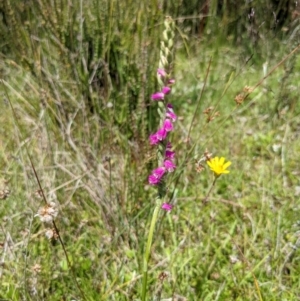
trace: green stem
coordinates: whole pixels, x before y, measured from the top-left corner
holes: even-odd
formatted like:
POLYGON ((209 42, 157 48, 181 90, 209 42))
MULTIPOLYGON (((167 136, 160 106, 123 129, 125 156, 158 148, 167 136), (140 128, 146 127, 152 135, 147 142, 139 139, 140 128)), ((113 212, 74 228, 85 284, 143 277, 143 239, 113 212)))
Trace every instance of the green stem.
POLYGON ((150 256, 153 237, 155 227, 161 205, 161 202, 158 198, 156 206, 153 212, 150 228, 148 236, 147 244, 144 257, 143 277, 142 290, 142 301, 146 301, 147 286, 148 268, 148 264, 150 256))
POLYGON ((214 180, 206 196, 203 201, 203 204, 206 204, 208 201, 209 196, 215 184, 218 177, 216 175, 214 179, 214 180))

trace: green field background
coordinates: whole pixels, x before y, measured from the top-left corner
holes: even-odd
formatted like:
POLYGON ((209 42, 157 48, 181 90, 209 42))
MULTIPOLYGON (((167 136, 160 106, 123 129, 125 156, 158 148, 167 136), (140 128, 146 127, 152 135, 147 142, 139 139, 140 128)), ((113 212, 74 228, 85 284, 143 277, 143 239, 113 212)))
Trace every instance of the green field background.
POLYGON ((1 0, 0 8, 0 300, 121 300, 146 300, 185 301, 189 300, 290 301, 300 300, 300 179, 300 134, 299 73, 300 11, 295 1, 248 1, 184 0, 166 1, 100 0, 1 0), (144 261, 158 190, 148 183, 148 176, 158 163, 157 147, 149 145, 149 135, 157 130, 160 122, 158 102, 151 100, 151 95, 161 89, 157 77, 166 20, 174 20, 170 73, 175 82, 168 97, 178 117, 170 137, 176 156, 176 170, 164 181, 166 198, 174 206, 170 212, 159 210, 150 251, 146 285, 147 295, 143 298, 144 261), (222 175, 214 182, 214 175, 202 158, 207 153, 231 161, 230 173, 222 175), (45 223, 39 218, 41 211, 53 204, 58 208, 54 223, 45 223))

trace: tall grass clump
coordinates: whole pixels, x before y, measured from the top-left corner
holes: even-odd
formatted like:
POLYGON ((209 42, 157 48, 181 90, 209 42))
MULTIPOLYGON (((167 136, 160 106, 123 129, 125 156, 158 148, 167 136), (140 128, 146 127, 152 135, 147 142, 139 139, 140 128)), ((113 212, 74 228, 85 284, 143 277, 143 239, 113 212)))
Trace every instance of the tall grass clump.
MULTIPOLYGON (((19 272, 10 275, 7 282, 7 298, 33 297, 32 291, 40 297, 48 298, 51 291, 53 300, 69 292, 69 287, 76 291, 76 277, 87 276, 80 286, 85 293, 90 292, 90 298, 108 298, 115 293, 114 285, 104 285, 108 276, 119 275, 122 280, 114 282, 116 287, 125 282, 135 282, 138 268, 138 242, 139 230, 136 226, 149 215, 139 204, 143 198, 144 184, 148 171, 143 165, 148 159, 148 147, 144 146, 147 133, 154 123, 153 110, 149 106, 151 93, 155 89, 154 68, 150 62, 155 61, 160 51, 150 51, 153 45, 159 45, 163 15, 154 1, 148 12, 149 2, 141 2, 139 6, 112 1, 77 2, 69 6, 68 1, 56 2, 41 1, 25 5, 15 0, 3 4, 6 20, 3 24, 8 44, 3 45, 1 67, 4 71, 1 84, 2 97, 6 100, 1 105, 3 127, 2 132, 6 142, 3 150, 6 164, 3 182, 17 188, 11 199, 13 205, 6 214, 18 212, 16 219, 24 226, 28 241, 20 234, 15 233, 14 220, 3 233, 7 231, 18 241, 25 241, 19 245, 27 251, 24 259, 21 253, 8 266, 11 271, 16 263, 20 267, 19 272), (57 242, 57 235, 39 222, 36 213, 43 217, 54 202, 58 209, 57 226, 76 274, 72 275, 68 262, 57 242), (125 259, 120 256, 117 262, 111 252, 115 249, 117 253, 122 252, 135 261, 135 268, 130 267, 127 274, 123 269, 125 259), (32 158, 41 187, 37 184, 28 155, 32 158), (43 190, 47 204, 43 205, 40 197, 43 190), (16 114, 11 114, 9 100, 16 114), (108 262, 102 260, 108 254, 108 262), (41 267, 32 270, 37 265, 41 267), (18 120, 18 127, 14 120, 18 120)), ((128 295, 135 295, 135 285, 128 285, 128 295)))

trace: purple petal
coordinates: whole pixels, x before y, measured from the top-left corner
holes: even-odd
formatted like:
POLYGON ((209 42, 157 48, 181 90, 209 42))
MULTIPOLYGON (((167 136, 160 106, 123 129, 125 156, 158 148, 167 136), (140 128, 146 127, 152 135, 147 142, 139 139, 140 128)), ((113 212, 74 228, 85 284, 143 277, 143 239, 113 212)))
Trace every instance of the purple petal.
POLYGON ((163 203, 161 207, 162 209, 167 211, 171 211, 173 207, 173 205, 167 203, 163 203))
POLYGON ((165 160, 164 162, 164 166, 167 170, 169 172, 173 172, 175 170, 176 166, 171 160, 165 160))
POLYGON ((168 82, 169 85, 173 85, 175 83, 175 79, 170 79, 168 82))
POLYGON ((160 100, 164 99, 165 94, 162 92, 157 92, 153 94, 152 93, 151 99, 154 100, 160 100))
POLYGON ((171 142, 168 142, 166 146, 166 148, 167 150, 171 150, 172 148, 171 142))
POLYGON ((173 122, 176 121, 177 117, 178 116, 174 113, 173 106, 171 104, 167 104, 167 108, 166 117, 170 118, 173 122))
POLYGON ((151 145, 155 145, 159 143, 159 140, 156 133, 149 136, 150 143, 151 145))
POLYGON ((156 134, 158 139, 161 141, 165 139, 167 135, 167 132, 163 126, 161 129, 160 128, 156 134))
POLYGON ((160 179, 156 178, 152 173, 148 178, 148 181, 150 185, 154 185, 158 184, 160 179))
POLYGON ((170 150, 166 149, 165 156, 165 158, 170 159, 174 159, 175 157, 175 152, 170 150))
POLYGON ((166 171, 165 167, 158 167, 158 168, 152 171, 152 175, 154 176, 159 180, 161 179, 166 171))
POLYGON ((166 112, 166 117, 170 118, 173 122, 175 122, 177 118, 177 115, 175 113, 171 112, 166 112))
POLYGON ((173 130, 173 125, 171 121, 169 120, 171 119, 167 119, 164 121, 163 128, 167 131, 165 132, 169 132, 173 130))
POLYGON ((167 86, 166 86, 162 88, 162 92, 166 95, 170 93, 171 92, 171 88, 167 86))

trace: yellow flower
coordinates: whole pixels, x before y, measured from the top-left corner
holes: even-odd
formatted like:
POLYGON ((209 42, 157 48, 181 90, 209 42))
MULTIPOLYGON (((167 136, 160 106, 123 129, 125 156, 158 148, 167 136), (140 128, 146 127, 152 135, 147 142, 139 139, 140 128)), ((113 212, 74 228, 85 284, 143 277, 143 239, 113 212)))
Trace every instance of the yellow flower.
POLYGON ((213 171, 216 177, 218 177, 222 174, 228 174, 230 171, 226 169, 231 165, 231 162, 229 161, 225 163, 225 158, 223 157, 215 157, 207 161, 207 163, 212 171, 213 171))

